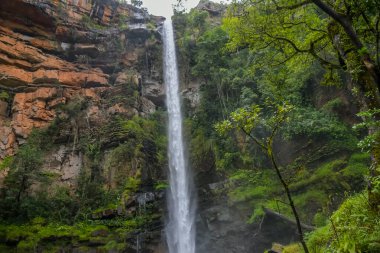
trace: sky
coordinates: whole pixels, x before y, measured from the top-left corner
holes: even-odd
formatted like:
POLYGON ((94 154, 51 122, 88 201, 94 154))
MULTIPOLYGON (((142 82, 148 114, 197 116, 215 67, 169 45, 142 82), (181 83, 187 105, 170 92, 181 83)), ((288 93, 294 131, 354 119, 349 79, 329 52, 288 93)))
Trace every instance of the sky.
MULTIPOLYGON (((149 12, 150 13, 154 15, 169 17, 172 15, 172 5, 177 3, 177 0, 143 0, 143 7, 147 7, 149 12)), ((199 0, 185 0, 184 3, 185 7, 188 9, 195 7, 198 4, 199 0)))
MULTIPOLYGON (((147 7, 149 12, 150 13, 154 15, 169 17, 172 15, 172 5, 177 3, 177 0, 143 0, 143 7, 147 7)), ((194 7, 199 3, 199 0, 183 0, 184 6, 187 10, 189 10, 194 7)), ((220 3, 220 0, 215 1, 220 3)))

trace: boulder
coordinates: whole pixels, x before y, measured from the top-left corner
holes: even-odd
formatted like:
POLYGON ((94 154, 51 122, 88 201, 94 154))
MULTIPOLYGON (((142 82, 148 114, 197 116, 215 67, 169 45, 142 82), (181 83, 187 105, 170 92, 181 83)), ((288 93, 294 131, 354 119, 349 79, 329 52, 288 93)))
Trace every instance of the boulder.
POLYGON ((153 102, 156 106, 164 106, 165 104, 165 92, 163 84, 161 84, 157 82, 150 80, 148 80, 144 82, 142 86, 142 96, 146 98, 153 102))
POLYGON ((148 115, 154 113, 156 110, 156 105, 150 100, 146 98, 142 97, 141 100, 141 112, 144 114, 148 115))

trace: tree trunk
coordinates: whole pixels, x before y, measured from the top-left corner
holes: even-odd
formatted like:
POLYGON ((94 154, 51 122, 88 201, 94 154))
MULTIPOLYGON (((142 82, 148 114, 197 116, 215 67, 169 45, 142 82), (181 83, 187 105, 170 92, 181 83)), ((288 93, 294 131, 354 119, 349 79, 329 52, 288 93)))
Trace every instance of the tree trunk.
MULTIPOLYGON (((362 70, 366 73, 368 80, 371 84, 373 91, 377 91, 375 93, 377 101, 377 105, 379 105, 380 97, 379 98, 380 86, 380 72, 379 68, 371 58, 370 54, 362 50, 364 49, 364 45, 357 33, 351 21, 351 18, 338 12, 332 7, 323 1, 319 0, 312 0, 312 2, 333 19, 335 24, 339 25, 341 29, 340 34, 341 36, 347 39, 346 43, 352 45, 351 49, 355 55, 356 54, 361 63, 362 70), (362 51, 361 55, 359 55, 359 51, 362 51)), ((346 53, 347 51, 343 51, 346 53)))
MULTIPOLYGON (((342 28, 334 21, 329 24, 329 36, 335 48, 344 62, 348 73, 351 79, 352 85, 355 91, 354 94, 357 98, 361 111, 366 111, 380 108, 380 96, 379 81, 377 72, 377 68, 368 57, 360 55, 355 46, 342 28)), ((370 178, 368 185, 368 194, 370 204, 374 210, 377 210, 380 203, 380 194, 373 192, 373 179, 379 175, 377 168, 378 164, 380 164, 380 146, 378 145, 372 147, 371 156, 372 163, 369 170, 370 178)), ((372 135, 380 131, 378 128, 373 127, 368 130, 368 134, 372 135)))
POLYGON ((283 186, 285 191, 290 205, 295 219, 299 236, 299 239, 301 243, 305 253, 309 253, 309 251, 306 242, 305 242, 303 233, 302 229, 302 225, 297 211, 292 198, 288 185, 283 178, 283 177, 275 159, 272 151, 272 147, 268 147, 268 156, 270 159, 278 177, 280 181, 283 186))

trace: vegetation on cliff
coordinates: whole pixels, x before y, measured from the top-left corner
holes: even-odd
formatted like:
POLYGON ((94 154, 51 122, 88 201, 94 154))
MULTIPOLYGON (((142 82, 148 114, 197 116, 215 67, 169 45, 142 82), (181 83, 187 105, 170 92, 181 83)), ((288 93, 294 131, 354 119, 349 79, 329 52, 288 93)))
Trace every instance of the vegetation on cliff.
MULTIPOLYGON (((192 10, 189 14, 177 13, 174 18, 178 33, 178 42, 184 83, 201 82, 201 100, 198 108, 188 114, 189 133, 192 162, 200 172, 214 166, 220 176, 229 178, 228 189, 231 202, 251 201, 253 212, 250 222, 259 222, 264 214, 262 206, 293 217, 289 203, 276 179, 275 173, 270 170, 270 161, 259 151, 261 146, 271 141, 271 119, 274 109, 288 104, 292 107, 273 142, 273 153, 278 160, 279 170, 291 195, 302 222, 321 228, 305 237, 310 252, 377 252, 377 236, 379 229, 377 219, 378 170, 376 158, 378 150, 378 80, 379 34, 378 30, 379 10, 375 1, 366 3, 331 1, 238 1, 227 8, 221 27, 219 23, 222 17, 215 17, 212 12, 205 9, 192 10), (210 126, 211 121, 221 132, 236 127, 236 131, 220 138, 210 126), (365 225, 368 240, 360 239, 361 230, 354 228, 365 225), (357 209, 348 215, 348 205, 357 205, 357 209), (199 153, 200 141, 206 144, 199 153), (359 199, 368 204, 359 205, 359 199), (357 215, 363 218, 354 220, 357 215), (259 111, 250 109, 260 107, 259 111), (342 206, 334 213, 342 202, 342 206)), ((301 248, 295 246, 285 252, 300 252, 301 248)))
MULTIPOLYGON (((0 57, 5 60, 0 63, 0 222, 0 252, 43 252, 74 251, 89 252, 95 249, 103 252, 114 251, 120 252, 138 247, 145 236, 150 238, 149 243, 160 237, 163 195, 165 177, 161 172, 166 165, 165 115, 151 99, 158 104, 161 98, 142 89, 147 79, 150 85, 160 88, 161 72, 161 43, 156 28, 159 18, 152 17, 144 10, 115 0, 103 1, 1 1, 0 17, 3 22, 0 33, 0 57)), ((133 1, 135 5, 140 5, 141 1, 133 1)))
MULTIPOLYGON (((82 124, 82 113, 88 105, 85 100, 79 99, 61 107, 59 117, 46 129, 34 130, 26 142, 12 159, 5 159, 1 164, 10 168, 10 172, 5 180, 0 203, 0 214, 2 222, 1 233, 5 242, 11 247, 14 242, 17 246, 17 252, 29 252, 34 249, 53 252, 57 250, 77 244, 84 248, 94 243, 108 249, 124 249, 129 245, 126 241, 129 237, 133 238, 131 242, 133 246, 134 234, 147 229, 160 219, 159 207, 143 195, 136 195, 143 188, 155 192, 155 180, 163 179, 157 171, 166 164, 164 126, 160 124, 162 115, 157 113, 149 118, 134 117, 128 120, 117 116, 111 117, 109 123, 100 128, 84 129, 75 129, 82 124), (61 184, 57 184, 57 175, 43 167, 44 161, 50 150, 62 145, 62 130, 72 127, 77 134, 69 137, 74 148, 71 152, 83 154, 83 164, 74 188, 61 184)), ((4 249, 13 250, 5 246, 4 249)))

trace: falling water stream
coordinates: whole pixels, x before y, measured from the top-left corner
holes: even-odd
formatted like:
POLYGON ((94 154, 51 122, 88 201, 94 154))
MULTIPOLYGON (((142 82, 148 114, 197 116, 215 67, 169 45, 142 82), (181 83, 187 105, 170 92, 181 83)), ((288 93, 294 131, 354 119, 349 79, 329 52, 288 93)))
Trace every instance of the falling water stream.
POLYGON ((194 199, 192 196, 192 179, 186 165, 183 140, 181 107, 179 89, 178 69, 177 65, 173 26, 169 17, 165 22, 163 31, 164 47, 164 76, 166 87, 166 96, 169 122, 168 129, 168 137, 169 141, 168 152, 170 175, 170 187, 168 201, 169 218, 166 227, 166 235, 169 253, 195 253, 195 229, 194 218, 195 214, 194 199))

